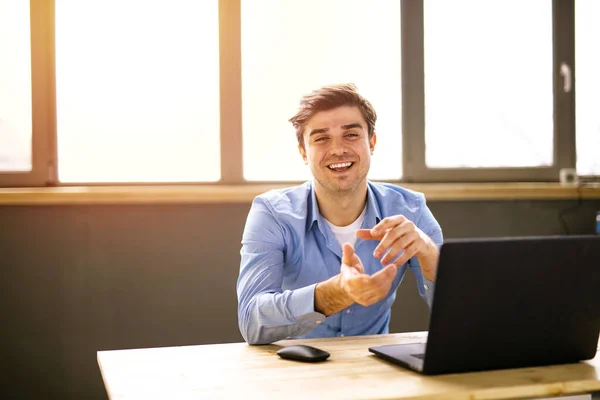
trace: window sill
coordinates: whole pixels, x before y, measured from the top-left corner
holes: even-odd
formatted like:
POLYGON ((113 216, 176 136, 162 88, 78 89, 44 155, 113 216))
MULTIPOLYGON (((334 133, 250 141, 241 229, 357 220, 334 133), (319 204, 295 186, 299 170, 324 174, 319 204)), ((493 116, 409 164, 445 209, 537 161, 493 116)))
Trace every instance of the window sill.
MULTIPOLYGON (((82 204, 188 204, 217 203, 247 203, 252 201, 255 196, 269 190, 289 186, 282 184, 249 184, 234 186, 215 185, 163 186, 100 186, 25 188, 0 188, 0 205, 59 205, 82 204)), ((563 186, 557 183, 442 183, 430 184, 402 184, 404 187, 424 193, 428 201, 512 200, 529 199, 540 200, 563 199, 600 199, 600 184, 581 186, 563 186)))

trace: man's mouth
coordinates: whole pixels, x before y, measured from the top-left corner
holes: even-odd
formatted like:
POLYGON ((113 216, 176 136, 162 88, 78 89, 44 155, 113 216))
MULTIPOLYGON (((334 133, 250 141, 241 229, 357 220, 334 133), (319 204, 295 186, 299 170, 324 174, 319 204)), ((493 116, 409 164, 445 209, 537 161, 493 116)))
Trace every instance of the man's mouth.
POLYGON ((328 166, 329 169, 336 172, 343 172, 351 168, 354 164, 354 162, 341 162, 339 163, 335 163, 328 166))

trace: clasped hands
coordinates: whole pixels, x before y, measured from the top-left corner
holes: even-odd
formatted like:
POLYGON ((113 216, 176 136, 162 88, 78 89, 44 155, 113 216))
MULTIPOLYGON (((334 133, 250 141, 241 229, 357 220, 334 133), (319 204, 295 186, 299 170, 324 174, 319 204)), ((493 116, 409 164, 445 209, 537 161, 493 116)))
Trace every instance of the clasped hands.
POLYGON ((362 262, 351 244, 345 243, 342 248, 343 253, 339 279, 339 284, 346 295, 354 302, 364 306, 368 306, 376 303, 385 297, 389 292, 398 269, 412 257, 424 255, 431 249, 432 240, 411 222, 402 215, 398 215, 385 218, 371 229, 358 229, 355 236, 365 240, 380 240, 372 255, 376 258, 381 258, 381 262, 385 267, 373 275, 366 275, 362 262))

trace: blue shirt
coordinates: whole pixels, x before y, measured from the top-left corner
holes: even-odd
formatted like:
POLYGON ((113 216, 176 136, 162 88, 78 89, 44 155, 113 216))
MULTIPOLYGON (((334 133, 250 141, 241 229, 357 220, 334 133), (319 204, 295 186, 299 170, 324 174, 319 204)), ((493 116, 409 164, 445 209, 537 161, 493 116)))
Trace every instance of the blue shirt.
MULTIPOLYGON (((435 284, 423 276, 417 258, 413 257, 399 269, 389 294, 378 303, 365 307, 355 303, 346 309, 327 317, 314 309, 314 296, 316 284, 339 274, 342 254, 341 247, 319 210, 313 185, 311 181, 298 186, 270 191, 255 197, 247 218, 242 240, 240 271, 237 284, 239 328, 245 340, 251 344, 265 344, 287 338, 309 338, 377 334, 388 333, 391 308, 396 296, 396 290, 403 278, 408 264, 416 278, 420 295, 430 307, 435 284)), ((443 239, 441 228, 426 205, 424 195, 392 184, 368 182, 366 213, 362 228, 372 228, 385 217, 400 214, 410 220, 440 247, 443 239)), ((379 260, 373 257, 373 252, 379 241, 356 239, 355 251, 362 261, 366 273, 371 275, 384 267, 379 260)))

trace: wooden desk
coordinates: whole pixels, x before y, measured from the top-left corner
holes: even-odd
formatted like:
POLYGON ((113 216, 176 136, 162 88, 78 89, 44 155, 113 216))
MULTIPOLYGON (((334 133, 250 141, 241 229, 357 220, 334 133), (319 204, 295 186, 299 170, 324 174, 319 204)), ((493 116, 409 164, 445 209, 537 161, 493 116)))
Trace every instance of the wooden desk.
POLYGON ((107 351, 98 352, 98 362, 110 399, 144 399, 253 398, 286 400, 291 398, 322 399, 515 399, 584 393, 600 391, 600 355, 588 362, 566 365, 435 376, 423 376, 375 357, 368 350, 368 346, 385 344, 422 342, 427 334, 423 332, 412 333, 323 339, 281 341, 268 346, 250 346, 244 343, 107 351), (312 364, 280 359, 275 353, 280 347, 293 344, 311 344, 332 353, 327 362, 312 364))

